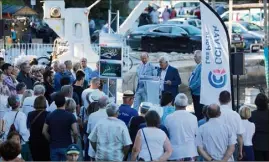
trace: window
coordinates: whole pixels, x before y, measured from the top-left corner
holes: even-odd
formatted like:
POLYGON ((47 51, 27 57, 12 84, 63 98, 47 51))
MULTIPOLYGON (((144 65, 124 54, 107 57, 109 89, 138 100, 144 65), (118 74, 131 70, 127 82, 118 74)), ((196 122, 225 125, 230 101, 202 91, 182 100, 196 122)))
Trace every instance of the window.
POLYGON ((261 27, 255 24, 251 23, 247 23, 243 25, 245 26, 247 30, 252 31, 259 31, 263 30, 261 27))
POLYGON ((193 26, 183 26, 182 28, 190 35, 201 35, 201 30, 193 26))
POLYGON ((232 33, 246 33, 246 31, 238 25, 234 24, 232 26, 232 33))
POLYGON ((153 32, 162 33, 170 33, 171 31, 171 27, 160 27, 155 29, 154 28, 153 32))
POLYGON ((179 27, 172 27, 172 31, 171 34, 173 35, 177 35, 188 34, 185 30, 179 27))
POLYGON ((188 24, 196 27, 197 26, 195 21, 194 20, 190 20, 189 22, 188 20, 188 24))

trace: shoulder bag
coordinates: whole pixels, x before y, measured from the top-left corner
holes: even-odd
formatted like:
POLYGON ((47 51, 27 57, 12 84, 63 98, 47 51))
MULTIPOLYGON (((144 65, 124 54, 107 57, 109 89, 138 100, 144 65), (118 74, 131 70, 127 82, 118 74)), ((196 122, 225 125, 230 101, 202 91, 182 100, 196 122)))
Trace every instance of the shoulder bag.
MULTIPOLYGON (((150 157, 150 161, 153 161, 151 153, 149 148, 145 134, 143 128, 142 131, 147 147, 150 157)), ((139 161, 146 161, 144 159, 140 158, 139 157, 139 161)))

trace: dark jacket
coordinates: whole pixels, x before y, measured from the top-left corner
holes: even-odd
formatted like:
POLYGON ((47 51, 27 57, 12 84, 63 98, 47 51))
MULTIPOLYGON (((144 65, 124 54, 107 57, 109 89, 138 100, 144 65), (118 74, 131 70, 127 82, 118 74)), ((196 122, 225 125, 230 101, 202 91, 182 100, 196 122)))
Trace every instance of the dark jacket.
POLYGON ((29 77, 29 75, 26 75, 21 72, 20 71, 17 77, 17 81, 20 82, 24 82, 28 90, 29 89, 33 89, 34 84, 35 82, 33 78, 29 77))
MULTIPOLYGON (((171 92, 173 96, 174 99, 178 93, 178 87, 181 83, 181 79, 179 75, 179 73, 177 69, 169 65, 166 73, 165 80, 166 81, 170 80, 172 83, 171 85, 165 84, 164 85, 164 91, 171 92)), ((158 72, 158 76, 161 77, 161 69, 159 69, 158 72)))
POLYGON ((253 148, 258 151, 269 151, 269 110, 263 110, 265 111, 260 110, 256 110, 252 112, 252 115, 250 119, 249 120, 255 124, 255 133, 253 137, 253 148))

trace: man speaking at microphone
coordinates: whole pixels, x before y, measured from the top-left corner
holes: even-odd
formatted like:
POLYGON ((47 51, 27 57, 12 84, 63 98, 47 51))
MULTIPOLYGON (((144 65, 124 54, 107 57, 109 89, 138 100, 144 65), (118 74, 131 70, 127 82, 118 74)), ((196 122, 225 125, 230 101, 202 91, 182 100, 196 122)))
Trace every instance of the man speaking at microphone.
POLYGON ((181 83, 181 79, 179 75, 179 73, 177 69, 169 65, 169 60, 165 56, 161 56, 159 60, 160 68, 158 72, 158 77, 159 75, 161 83, 160 86, 160 91, 162 95, 165 92, 171 92, 173 97, 173 101, 178 92, 178 87, 181 83))
POLYGON ((157 70, 154 65, 152 65, 149 61, 149 57, 148 53, 142 53, 140 56, 141 62, 142 63, 138 66, 136 74, 138 78, 138 84, 136 90, 134 103, 134 107, 137 111, 142 102, 146 102, 147 100, 147 89, 146 85, 144 81, 140 81, 141 77, 148 76, 157 76, 157 70))

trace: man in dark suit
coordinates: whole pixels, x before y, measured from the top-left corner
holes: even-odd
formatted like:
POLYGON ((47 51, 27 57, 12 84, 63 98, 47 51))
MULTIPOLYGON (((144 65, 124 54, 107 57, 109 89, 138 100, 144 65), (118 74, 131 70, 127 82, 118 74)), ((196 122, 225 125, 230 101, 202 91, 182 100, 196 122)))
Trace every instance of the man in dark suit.
POLYGON ((160 68, 158 72, 158 76, 160 77, 161 83, 160 88, 161 94, 166 91, 172 93, 173 99, 175 98, 175 97, 178 93, 178 87, 181 83, 181 79, 179 75, 179 73, 177 69, 169 65, 169 59, 163 56, 159 59, 160 68))

